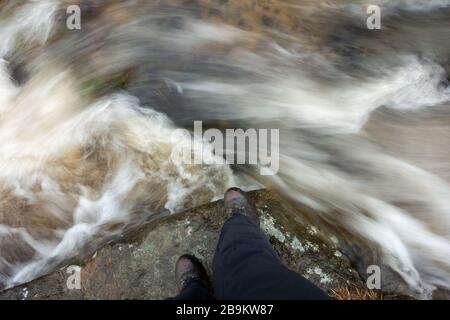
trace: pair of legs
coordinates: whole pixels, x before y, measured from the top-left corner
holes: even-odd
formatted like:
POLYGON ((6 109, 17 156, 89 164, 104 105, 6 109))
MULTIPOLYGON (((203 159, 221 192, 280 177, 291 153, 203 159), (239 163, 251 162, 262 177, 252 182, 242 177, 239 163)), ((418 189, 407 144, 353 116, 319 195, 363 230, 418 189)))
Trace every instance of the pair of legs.
MULTIPOLYGON (((308 280, 294 272, 287 269, 281 262, 264 234, 259 228, 259 220, 254 203, 240 190, 236 188, 232 188, 225 193, 224 202, 227 213, 231 215, 228 221, 224 224, 214 257, 213 266, 213 281, 215 297, 221 300, 246 299, 250 300, 271 299, 301 300, 306 299, 328 299, 327 295, 308 280)), ((194 256, 184 255, 178 261, 176 267, 176 278, 180 293, 174 300, 204 300, 211 299, 209 281, 203 266, 194 256)))

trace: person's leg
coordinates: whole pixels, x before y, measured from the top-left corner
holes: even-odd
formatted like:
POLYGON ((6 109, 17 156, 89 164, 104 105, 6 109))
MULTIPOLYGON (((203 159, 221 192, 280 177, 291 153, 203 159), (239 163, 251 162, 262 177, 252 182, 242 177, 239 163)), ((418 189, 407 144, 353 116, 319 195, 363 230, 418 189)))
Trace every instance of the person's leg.
POLYGON ((225 207, 232 213, 232 217, 227 221, 223 227, 213 262, 215 295, 217 299, 328 299, 327 295, 312 283, 294 272, 287 269, 280 261, 266 237, 256 224, 259 220, 253 204, 244 202, 251 200, 246 199, 243 193, 244 198, 239 199, 238 190, 232 188, 230 196, 228 191, 225 197, 225 207))
POLYGON ((211 299, 208 279, 206 271, 200 261, 195 257, 191 255, 183 255, 177 261, 175 269, 175 275, 178 288, 180 293, 175 297, 169 300, 207 300, 211 299))

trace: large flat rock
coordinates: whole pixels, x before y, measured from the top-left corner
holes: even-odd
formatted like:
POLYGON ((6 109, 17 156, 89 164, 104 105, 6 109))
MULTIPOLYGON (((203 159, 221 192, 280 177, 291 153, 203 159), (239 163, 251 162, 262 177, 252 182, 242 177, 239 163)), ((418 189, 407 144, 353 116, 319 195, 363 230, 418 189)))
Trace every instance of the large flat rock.
MULTIPOLYGON (((201 259, 210 273, 213 256, 222 225, 227 218, 224 214, 222 200, 181 214, 171 216, 147 224, 98 250, 92 257, 79 264, 81 268, 81 289, 69 289, 67 283, 71 275, 66 266, 28 284, 0 293, 0 299, 163 299, 177 294, 173 271, 177 258, 184 253, 193 253, 201 259)), ((322 234, 316 227, 290 222, 290 216, 277 197, 267 191, 258 191, 250 194, 255 199, 261 218, 261 227, 268 236, 285 265, 309 279, 327 292, 337 288, 364 288, 363 282, 339 247, 339 242, 335 236, 322 234)))

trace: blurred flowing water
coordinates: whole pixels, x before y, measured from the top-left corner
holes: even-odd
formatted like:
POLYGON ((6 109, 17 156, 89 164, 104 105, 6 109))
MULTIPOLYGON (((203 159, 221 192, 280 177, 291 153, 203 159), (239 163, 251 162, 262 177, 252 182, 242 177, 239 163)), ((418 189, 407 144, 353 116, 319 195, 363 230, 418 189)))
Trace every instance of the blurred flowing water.
POLYGON ((293 208, 292 216, 312 220, 361 241, 378 262, 399 276, 403 293, 430 299, 436 289, 450 290, 450 93, 448 73, 450 69, 450 0, 343 1, 287 0, 84 1, 75 1, 82 11, 82 30, 66 29, 66 7, 74 2, 53 0, 0 1, 0 288, 9 288, 43 275, 75 258, 82 257, 144 221, 206 203, 221 196, 226 188, 236 185, 249 189, 265 186, 278 191, 293 208), (189 138, 172 141, 168 138, 175 128, 191 128, 194 120, 202 120, 206 126, 218 128, 280 128, 280 172, 275 176, 260 177, 256 168, 218 165, 187 165, 177 156, 180 150, 192 148, 189 138), (382 30, 368 30, 366 26, 368 3, 381 6, 382 30), (311 207, 315 211, 295 210, 304 206, 311 207))

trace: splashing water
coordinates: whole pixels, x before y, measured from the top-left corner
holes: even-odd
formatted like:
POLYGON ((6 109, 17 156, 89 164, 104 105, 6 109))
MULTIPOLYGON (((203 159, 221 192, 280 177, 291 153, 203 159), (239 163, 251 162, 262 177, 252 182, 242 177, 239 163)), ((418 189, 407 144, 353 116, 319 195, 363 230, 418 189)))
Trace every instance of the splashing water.
MULTIPOLYGON (((448 143, 450 136, 449 44, 450 1, 370 1, 383 7, 383 30, 366 30, 365 1, 271 1, 222 2, 148 1, 115 1, 94 5, 88 1, 78 2, 85 13, 81 32, 65 29, 64 2, 47 0, 0 4, 0 35, 2 40, 0 75, 0 287, 8 288, 34 279, 76 257, 81 257, 148 219, 156 219, 166 212, 179 212, 219 197, 228 186, 250 187, 258 183, 277 190, 295 207, 306 205, 315 209, 308 217, 363 241, 379 253, 378 261, 400 276, 407 288, 406 293, 429 299, 435 289, 450 289, 450 176, 448 143), (176 127, 190 127, 195 119, 222 129, 230 127, 280 128, 280 173, 264 179, 250 168, 233 168, 222 165, 185 165, 177 155, 179 150, 191 149, 191 139, 167 139, 176 127)), ((194 141, 195 148, 201 148, 201 141, 194 141)))

